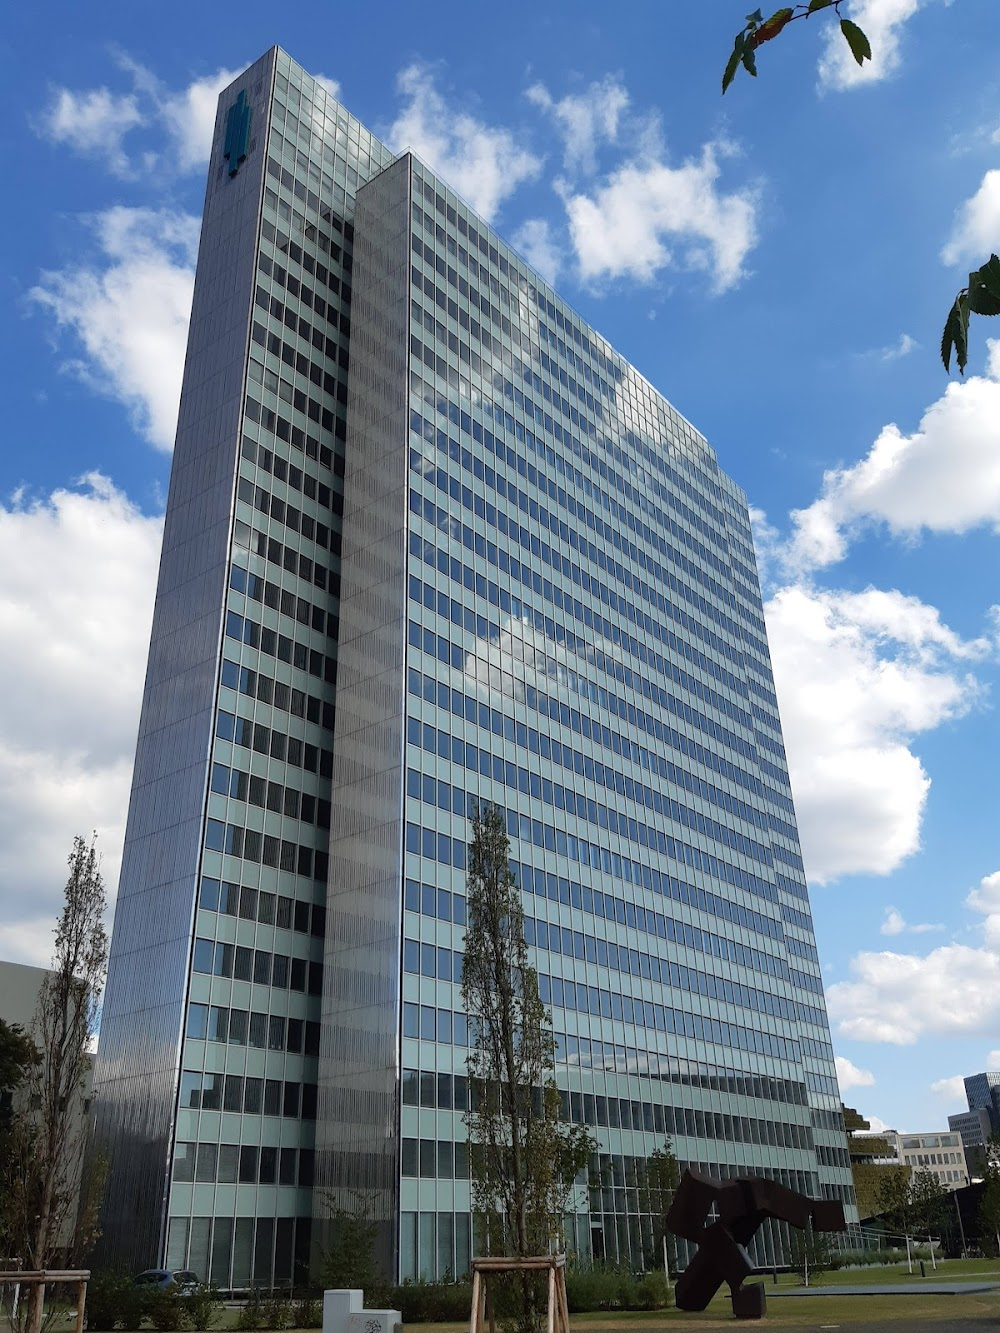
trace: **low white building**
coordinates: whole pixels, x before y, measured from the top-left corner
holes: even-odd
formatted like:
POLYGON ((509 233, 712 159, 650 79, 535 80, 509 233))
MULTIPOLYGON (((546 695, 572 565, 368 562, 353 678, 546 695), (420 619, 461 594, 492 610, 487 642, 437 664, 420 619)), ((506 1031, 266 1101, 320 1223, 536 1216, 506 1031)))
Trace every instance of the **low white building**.
POLYGON ((881 1134, 894 1149, 899 1164, 910 1167, 914 1173, 923 1170, 931 1172, 945 1189, 956 1190, 970 1184, 970 1178, 961 1134, 956 1131, 941 1131, 921 1133, 901 1133, 888 1129, 881 1134))

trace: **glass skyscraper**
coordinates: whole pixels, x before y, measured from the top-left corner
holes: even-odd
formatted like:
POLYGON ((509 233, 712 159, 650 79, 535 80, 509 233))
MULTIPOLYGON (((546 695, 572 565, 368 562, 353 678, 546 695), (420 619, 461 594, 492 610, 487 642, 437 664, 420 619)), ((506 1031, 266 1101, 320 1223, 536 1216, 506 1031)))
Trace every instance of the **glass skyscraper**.
MULTIPOLYGON (((578 1252, 640 1264, 650 1233, 636 1168, 669 1135, 680 1162, 723 1174, 763 1172, 812 1195, 854 1201, 827 1019, 770 666, 745 495, 721 470, 707 441, 442 182, 410 154, 392 155, 282 51, 273 48, 222 95, 212 153, 171 487, 97 1068, 96 1141, 111 1163, 103 1246, 121 1262, 191 1268, 225 1288, 289 1282, 322 1242, 331 1204, 363 1202, 378 1222, 384 1262, 402 1278, 464 1272, 472 1249, 465 1065, 469 1034, 459 995, 471 806, 489 800, 504 811, 543 997, 552 1010, 564 1114, 591 1125, 601 1147, 567 1228, 578 1252)), ((759 1257, 769 1260, 781 1237, 765 1230, 759 1257)))

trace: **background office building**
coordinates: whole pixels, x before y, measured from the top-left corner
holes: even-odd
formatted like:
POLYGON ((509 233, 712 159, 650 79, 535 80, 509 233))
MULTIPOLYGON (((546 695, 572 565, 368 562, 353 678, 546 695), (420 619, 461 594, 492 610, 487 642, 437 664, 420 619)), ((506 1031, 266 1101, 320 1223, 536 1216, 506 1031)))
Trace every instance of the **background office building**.
POLYGON ((593 1125, 601 1150, 568 1228, 579 1251, 640 1264, 651 1220, 641 1212, 635 1166, 669 1135, 680 1161, 725 1174, 760 1170, 809 1193, 854 1203, 827 1019, 774 694, 745 498, 702 437, 446 187, 408 153, 396 158, 280 50, 273 49, 222 94, 213 150, 100 1050, 97 1137, 112 1161, 104 1244, 122 1261, 189 1267, 223 1286, 287 1281, 321 1233, 328 1198, 363 1199, 380 1222, 383 1254, 402 1277, 463 1272, 470 1256, 469 1155, 462 1119, 468 1032, 459 997, 471 805, 491 800, 504 810, 543 996, 552 1009, 565 1114, 593 1125))

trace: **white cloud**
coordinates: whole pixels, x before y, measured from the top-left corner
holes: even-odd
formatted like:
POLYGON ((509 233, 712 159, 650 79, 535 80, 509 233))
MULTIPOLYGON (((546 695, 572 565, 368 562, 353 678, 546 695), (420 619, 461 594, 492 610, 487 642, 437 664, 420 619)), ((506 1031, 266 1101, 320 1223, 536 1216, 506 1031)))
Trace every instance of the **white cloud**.
POLYGON ((872 1086, 876 1081, 875 1076, 869 1071, 860 1069, 845 1057, 837 1056, 835 1060, 838 1082, 841 1094, 858 1087, 872 1086))
POLYGON ((413 64, 398 75, 397 89, 407 102, 386 133, 386 141, 395 151, 410 149, 445 180, 480 214, 492 221, 502 204, 522 183, 538 176, 542 161, 520 143, 516 135, 508 129, 491 127, 469 113, 451 108, 435 87, 430 70, 413 64))
POLYGON ((620 166, 589 194, 562 188, 570 233, 582 280, 593 283, 601 279, 627 277, 640 282, 651 282, 662 268, 676 267, 709 272, 713 291, 720 292, 735 285, 742 277, 745 258, 756 242, 757 192, 746 187, 725 194, 719 190, 719 158, 725 146, 707 144, 698 159, 689 159, 676 168, 649 154, 620 166))
POLYGON ((549 222, 542 218, 534 218, 525 222, 512 236, 512 246, 522 254, 528 262, 550 285, 554 285, 563 259, 563 252, 553 237, 549 222))
POLYGON ((160 114, 169 132, 172 146, 170 161, 181 172, 200 170, 207 163, 211 146, 219 95, 236 77, 239 72, 221 68, 214 74, 195 80, 184 89, 174 93, 160 92, 159 99, 160 114))
POLYGON ((0 686, 5 704, 0 722, 0 957, 45 966, 52 953, 52 930, 61 901, 73 835, 96 830, 110 896, 116 888, 162 530, 161 518, 143 516, 107 478, 92 472, 76 490, 60 489, 42 500, 0 503, 0 686))
POLYGON ((68 146, 82 155, 101 158, 112 172, 121 176, 128 172, 129 162, 123 147, 123 140, 130 130, 146 121, 134 94, 120 95, 102 87, 77 93, 65 88, 56 89, 47 110, 38 118, 36 126, 40 134, 54 143, 68 146))
POLYGON ((958 1075, 939 1079, 930 1084, 930 1091, 936 1096, 944 1098, 953 1103, 960 1103, 963 1110, 967 1104, 963 1076, 958 1075))
POLYGON ((965 903, 970 909, 980 912, 983 916, 984 939, 989 946, 1000 949, 1000 870, 984 877, 978 886, 967 895, 965 903))
POLYGON ((101 252, 94 262, 43 274, 30 297, 51 314, 59 327, 75 335, 80 352, 63 367, 128 408, 137 429, 155 446, 168 451, 173 444, 193 286, 193 271, 199 224, 196 218, 179 213, 118 206, 92 218, 92 228, 101 252))
POLYGON ((994 1026, 1000 1016, 1000 957, 991 950, 950 943, 922 957, 888 952, 858 954, 851 963, 852 980, 833 984, 827 990, 828 1009, 840 1035, 856 1040, 912 1046, 924 1034, 952 1035, 977 1033, 994 1026))
MULTIPOLYGON (((1000 1014, 1000 871, 986 875, 966 896, 965 905, 982 916, 983 945, 977 948, 953 943, 938 948, 925 955, 863 952, 851 960, 851 981, 837 983, 827 989, 828 1010, 843 1037, 908 1046, 925 1034, 962 1035, 994 1031, 1000 1014)), ((960 1078, 939 1079, 931 1089, 953 1098, 964 1094, 960 1078)), ((990 1051, 987 1064, 998 1062, 1000 1051, 990 1051)))
POLYGON ((859 593, 824 591, 800 584, 778 589, 764 607, 806 869, 813 882, 824 883, 848 873, 888 874, 918 848, 921 817, 930 782, 917 756, 909 748, 913 737, 965 712, 978 699, 978 682, 959 665, 986 651, 985 641, 964 642, 942 623, 938 611, 915 598, 874 589, 859 593))
MULTIPOLYGON (((202 171, 209 157, 219 95, 241 72, 224 68, 195 79, 183 89, 171 90, 147 68, 124 53, 117 58, 118 67, 132 80, 129 93, 115 93, 104 87, 79 91, 61 87, 54 90, 49 106, 36 121, 36 128, 43 137, 87 156, 103 159, 107 167, 119 176, 155 168, 182 173, 202 171), (130 157, 127 141, 130 133, 138 127, 145 128, 141 150, 130 157)), ((337 83, 321 75, 319 82, 336 96, 337 83)))
POLYGON ((890 1130, 891 1126, 879 1117, 874 1115, 867 1115, 863 1117, 869 1122, 870 1128, 870 1133, 875 1134, 881 1133, 890 1130))
POLYGON ((987 1071, 993 1071, 1000 1070, 1000 1050, 991 1050, 986 1057, 986 1063, 985 1067, 987 1071))
POLYGON ((879 349, 874 353, 875 359, 884 364, 888 364, 902 359, 918 348, 920 344, 904 331, 895 343, 879 349))
POLYGON ((885 425, 865 459, 855 464, 826 472, 820 497, 806 508, 792 511, 794 532, 783 556, 787 568, 799 570, 829 565, 844 558, 852 537, 869 525, 885 523, 896 536, 916 537, 923 531, 961 533, 984 524, 1000 531, 1000 340, 988 340, 988 373, 949 383, 943 395, 926 410, 916 431, 907 436, 894 424, 885 425))
POLYGON ((552 116, 563 138, 565 147, 564 166, 568 172, 580 171, 589 172, 595 170, 597 148, 603 143, 613 143, 617 140, 622 119, 629 105, 629 95, 626 88, 609 75, 604 80, 592 82, 583 93, 570 94, 557 101, 541 83, 528 88, 526 95, 533 104, 552 116))
POLYGON ((951 265, 964 261, 974 263, 976 268, 1000 247, 1000 169, 993 169, 986 172, 976 193, 962 204, 957 213, 952 232, 941 253, 942 262, 951 265))
POLYGON ((341 86, 338 80, 323 74, 314 74, 313 78, 333 99, 339 101, 341 93, 341 86))
POLYGON ((898 909, 894 907, 887 907, 883 921, 880 927, 880 933, 885 936, 895 936, 904 933, 921 934, 939 932, 945 929, 944 925, 939 923, 916 923, 912 924, 906 921, 898 909))
POLYGON ((854 0, 847 14, 867 35, 872 49, 872 58, 861 66, 857 64, 835 20, 829 22, 824 37, 824 48, 819 63, 819 80, 821 88, 841 91, 882 80, 895 72, 901 63, 900 43, 904 24, 919 10, 921 0, 854 0))
POLYGON ((880 928, 881 935, 891 936, 901 934, 906 928, 906 924, 901 914, 894 908, 887 908, 885 918, 880 928))

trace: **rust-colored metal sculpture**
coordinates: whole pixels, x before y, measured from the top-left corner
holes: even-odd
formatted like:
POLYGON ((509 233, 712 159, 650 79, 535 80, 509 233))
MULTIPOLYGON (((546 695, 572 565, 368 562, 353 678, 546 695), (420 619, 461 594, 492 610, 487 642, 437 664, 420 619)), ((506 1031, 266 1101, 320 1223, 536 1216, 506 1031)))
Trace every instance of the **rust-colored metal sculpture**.
POLYGON ((741 1285, 755 1269, 745 1248, 764 1219, 772 1216, 802 1230, 811 1222, 815 1231, 842 1231, 847 1229, 841 1202, 813 1200, 772 1181, 756 1177, 740 1177, 723 1181, 688 1169, 684 1175, 667 1214, 666 1227, 675 1234, 699 1246, 697 1253, 676 1282, 675 1297, 678 1309, 693 1311, 706 1309, 724 1281, 729 1285, 734 1316, 741 1318, 762 1318, 766 1312, 766 1296, 763 1284, 741 1285), (714 1205, 717 1220, 708 1221, 714 1205))

